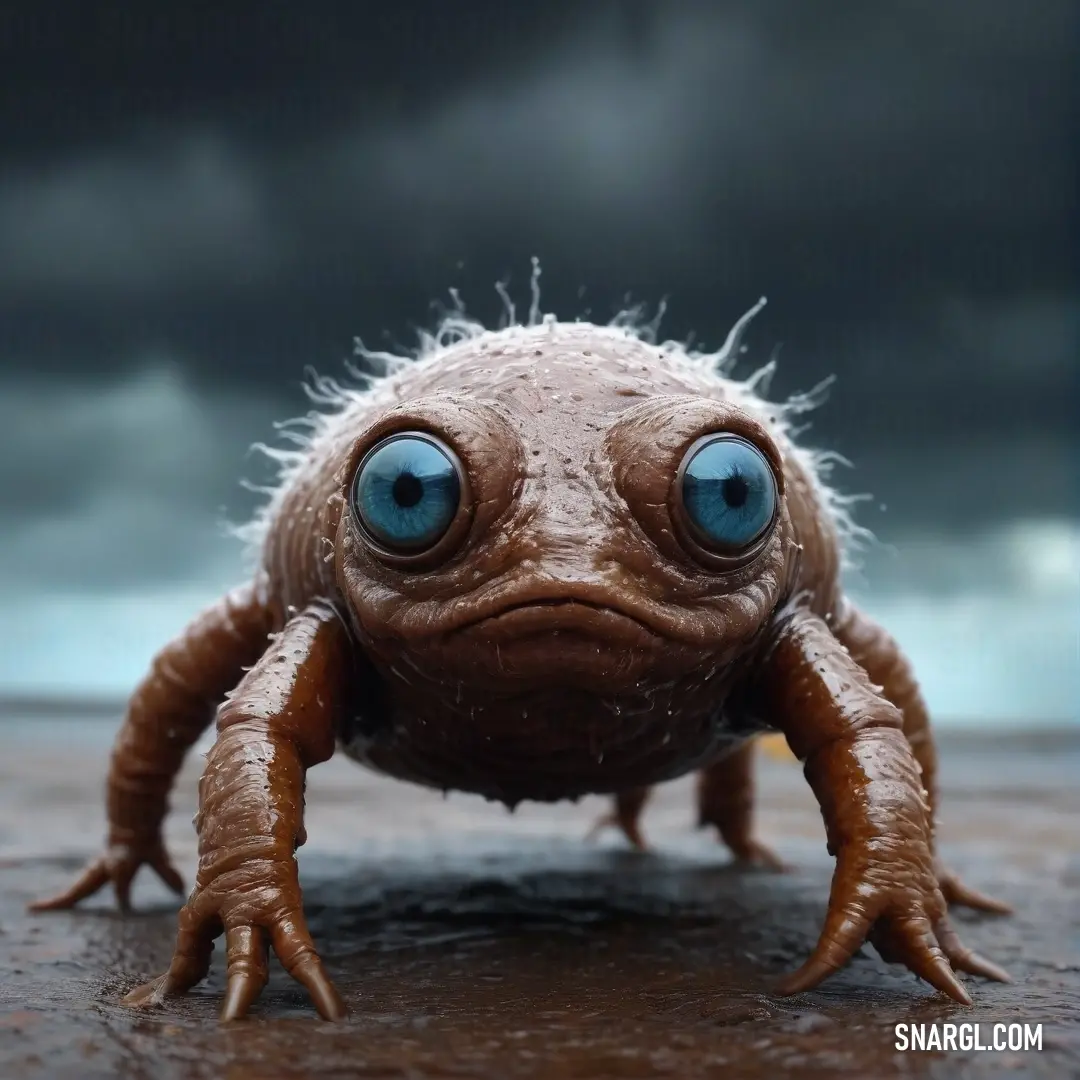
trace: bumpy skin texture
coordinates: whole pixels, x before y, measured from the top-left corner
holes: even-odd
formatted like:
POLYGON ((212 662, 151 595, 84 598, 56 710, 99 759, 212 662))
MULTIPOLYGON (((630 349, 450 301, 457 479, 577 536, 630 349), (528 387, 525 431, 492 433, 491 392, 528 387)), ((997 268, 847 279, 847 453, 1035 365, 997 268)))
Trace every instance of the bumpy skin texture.
POLYGON ((752 837, 751 739, 763 730, 783 731, 820 804, 836 869, 825 927, 811 958, 780 987, 785 994, 810 988, 846 962, 865 940, 961 1003, 971 1002, 955 971, 1008 977, 961 945, 946 916, 948 900, 999 911, 1005 907, 964 887, 936 862, 933 845, 936 769, 926 710, 908 666, 893 640, 845 600, 840 584, 843 521, 810 456, 791 443, 783 410, 716 371, 718 359, 653 345, 625 328, 548 322, 491 333, 463 322, 461 341, 434 342, 428 354, 364 392, 343 393, 304 449, 287 461, 281 488, 267 510, 256 582, 195 621, 159 658, 132 700, 109 773, 109 850, 64 894, 40 907, 69 907, 111 880, 124 906, 133 873, 145 862, 178 888, 159 837, 168 791, 185 752, 217 710, 218 736, 200 786, 198 879, 183 911, 170 971, 125 999, 140 1006, 186 991, 206 974, 215 937, 225 934, 229 977, 223 1019, 243 1017, 265 984, 271 947, 329 1020, 344 1014, 305 926, 294 851, 303 841, 304 776, 336 748, 383 773, 428 786, 476 792, 508 804, 609 792, 617 798, 614 819, 640 845, 638 819, 650 785, 698 770, 700 823, 713 826, 738 859, 774 867, 779 862, 752 837), (382 438, 400 432, 427 432, 449 445, 462 464, 462 501, 442 541, 427 556, 406 565, 371 546, 349 501, 358 465, 382 438), (765 456, 779 497, 773 524, 752 552, 739 560, 704 551, 689 531, 674 492, 681 461, 697 439, 717 432, 740 436, 765 456))

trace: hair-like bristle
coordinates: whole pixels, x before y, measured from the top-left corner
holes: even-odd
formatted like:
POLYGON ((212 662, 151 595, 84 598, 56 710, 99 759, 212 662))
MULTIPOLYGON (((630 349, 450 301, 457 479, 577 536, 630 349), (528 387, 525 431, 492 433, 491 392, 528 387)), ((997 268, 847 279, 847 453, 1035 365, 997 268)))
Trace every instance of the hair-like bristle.
MULTIPOLYGON (((504 284, 495 286, 504 306, 504 325, 491 330, 467 314, 456 290, 451 290, 452 307, 443 313, 433 332, 421 331, 416 349, 402 354, 369 349, 356 338, 354 359, 346 364, 350 385, 308 368, 305 390, 314 407, 307 415, 275 425, 281 439, 292 446, 257 444, 253 447, 274 462, 278 471, 274 485, 256 489, 268 497, 252 520, 231 530, 246 543, 250 559, 257 560, 284 495, 307 462, 319 457, 324 447, 336 442, 342 426, 349 426, 355 414, 397 402, 396 376, 406 371, 438 365, 464 342, 483 340, 501 341, 545 327, 557 333, 560 325, 554 316, 540 312, 539 263, 534 258, 528 318, 519 323, 514 304, 504 284)), ((662 303, 650 320, 641 306, 627 307, 606 324, 592 326, 595 333, 639 341, 656 351, 659 362, 698 381, 722 382, 728 400, 761 420, 810 477, 823 507, 835 524, 844 568, 854 567, 859 549, 873 539, 871 532, 854 521, 853 506, 868 496, 842 494, 829 482, 834 466, 849 464, 839 453, 806 447, 798 441, 806 426, 797 426, 797 419, 822 404, 833 378, 777 403, 763 397, 776 367, 776 355, 741 381, 731 374, 745 348, 742 341, 748 324, 766 304, 763 297, 736 322, 722 346, 713 352, 691 349, 688 342, 658 339, 659 324, 665 310, 662 303)), ((571 324, 581 331, 581 320, 571 324)))

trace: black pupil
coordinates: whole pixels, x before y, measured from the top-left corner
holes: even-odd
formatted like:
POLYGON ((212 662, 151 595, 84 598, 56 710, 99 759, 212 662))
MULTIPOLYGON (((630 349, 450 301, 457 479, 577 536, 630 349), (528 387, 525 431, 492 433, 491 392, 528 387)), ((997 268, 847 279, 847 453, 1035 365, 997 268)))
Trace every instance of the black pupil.
POLYGON ((403 473, 394 482, 392 491, 395 502, 403 508, 410 508, 419 503, 423 496, 423 482, 410 473, 403 473))
POLYGON ((745 479, 739 476, 726 477, 722 484, 722 496, 729 507, 738 508, 744 505, 748 497, 749 489, 745 479))

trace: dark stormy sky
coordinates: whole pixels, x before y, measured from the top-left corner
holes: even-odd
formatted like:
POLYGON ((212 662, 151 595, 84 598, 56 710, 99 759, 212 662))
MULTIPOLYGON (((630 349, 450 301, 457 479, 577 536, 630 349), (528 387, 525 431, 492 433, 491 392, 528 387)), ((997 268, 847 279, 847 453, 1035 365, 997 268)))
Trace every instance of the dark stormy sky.
POLYGON ((337 374, 357 334, 371 345, 410 343, 454 285, 478 317, 497 318, 496 280, 526 301, 530 256, 541 258, 544 310, 605 320, 631 300, 668 303, 664 334, 717 347, 734 320, 764 293, 770 302, 749 333, 745 372, 781 346, 777 394, 838 378, 808 437, 851 458, 840 486, 873 495, 860 518, 880 538, 851 587, 911 651, 934 709, 947 720, 1077 720, 1080 580, 1077 442, 1080 303, 1075 242, 1080 75, 1077 6, 1069 0, 858 3, 854 0, 516 4, 479 0, 452 5, 234 3, 209 17, 193 5, 3 4, 0 16, 0 689, 125 692, 153 653, 201 604, 241 576, 240 548, 222 529, 252 506, 238 479, 264 475, 247 447, 306 406, 298 389, 306 365, 337 374))

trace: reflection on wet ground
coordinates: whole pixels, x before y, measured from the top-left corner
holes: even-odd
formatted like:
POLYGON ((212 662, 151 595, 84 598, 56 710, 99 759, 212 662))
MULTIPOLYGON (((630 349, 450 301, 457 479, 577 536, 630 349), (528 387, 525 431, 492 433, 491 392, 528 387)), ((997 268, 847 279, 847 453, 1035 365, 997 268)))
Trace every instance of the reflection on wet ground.
MULTIPOLYGON (((312 931, 352 1014, 343 1026, 319 1022, 300 988, 277 970, 250 1020, 222 1028, 215 1022, 224 982, 220 967, 189 997, 151 1014, 135 1014, 116 1004, 127 989, 167 964, 174 935, 176 903, 155 882, 139 879, 140 914, 123 920, 102 897, 75 914, 25 915, 24 902, 61 885, 103 835, 100 788, 112 726, 86 720, 81 727, 42 724, 31 732, 0 724, 0 1077, 267 1080, 305 1077, 678 1078, 752 1076, 1080 1076, 1080 842, 1079 739, 952 741, 944 746, 945 854, 971 882, 1018 905, 1012 920, 958 916, 966 942, 1012 971, 1014 986, 971 981, 974 1009, 956 1007, 869 950, 816 992, 784 1000, 770 993, 776 979, 808 954, 820 926, 831 875, 819 817, 797 767, 773 760, 761 763, 761 834, 793 867, 792 873, 735 872, 710 836, 690 830, 691 794, 686 781, 663 788, 645 820, 655 850, 643 855, 625 850, 615 837, 587 843, 583 836, 604 802, 522 807, 515 816, 471 798, 441 796, 371 776, 347 762, 333 762, 311 773, 308 847, 300 855, 312 931), (1042 1053, 904 1054, 894 1048, 896 1022, 965 1021, 1043 1023, 1042 1053)), ((190 824, 198 762, 186 768, 168 832, 188 881, 195 861, 190 824)))

